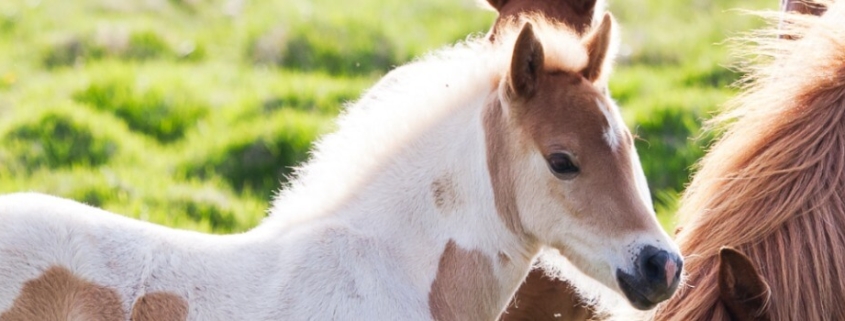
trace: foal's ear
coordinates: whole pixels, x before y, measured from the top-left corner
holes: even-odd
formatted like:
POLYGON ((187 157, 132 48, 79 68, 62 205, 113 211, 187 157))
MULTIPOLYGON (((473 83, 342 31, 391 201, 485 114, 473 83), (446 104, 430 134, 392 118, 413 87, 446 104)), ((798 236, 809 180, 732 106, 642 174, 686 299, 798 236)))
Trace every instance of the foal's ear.
POLYGON ((519 35, 515 44, 512 60, 511 62, 509 88, 513 98, 520 98, 525 99, 529 98, 535 94, 539 83, 540 72, 542 72, 544 63, 544 53, 542 45, 536 37, 534 33, 532 24, 526 23, 519 35))
POLYGON ((734 321, 767 321, 771 319, 766 310, 766 306, 770 293, 770 289, 747 256, 730 247, 722 247, 720 251, 719 279, 718 279, 720 298, 734 321))
POLYGON ((594 29, 591 33, 584 38, 583 43, 588 52, 588 63, 585 69, 581 72, 583 76, 591 82, 595 82, 602 78, 603 73, 608 71, 610 63, 610 59, 608 59, 608 54, 612 41, 614 21, 610 13, 605 13, 599 26, 594 29))

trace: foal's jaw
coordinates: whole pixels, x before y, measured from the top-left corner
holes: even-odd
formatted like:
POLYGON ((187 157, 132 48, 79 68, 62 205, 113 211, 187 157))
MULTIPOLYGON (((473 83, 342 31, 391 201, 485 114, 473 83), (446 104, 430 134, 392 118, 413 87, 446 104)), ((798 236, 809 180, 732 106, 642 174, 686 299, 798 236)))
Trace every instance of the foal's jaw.
POLYGON ((517 137, 512 139, 514 167, 520 168, 520 176, 514 178, 515 199, 528 201, 517 203, 517 212, 525 233, 543 244, 555 247, 582 271, 625 296, 636 309, 650 309, 673 294, 678 286, 683 264, 678 249, 659 225, 654 214, 632 139, 613 103, 603 93, 612 20, 608 14, 595 32, 583 40, 589 60, 582 70, 547 70, 543 63, 545 55, 529 24, 517 40, 509 77, 503 89, 507 101, 503 104, 517 137))

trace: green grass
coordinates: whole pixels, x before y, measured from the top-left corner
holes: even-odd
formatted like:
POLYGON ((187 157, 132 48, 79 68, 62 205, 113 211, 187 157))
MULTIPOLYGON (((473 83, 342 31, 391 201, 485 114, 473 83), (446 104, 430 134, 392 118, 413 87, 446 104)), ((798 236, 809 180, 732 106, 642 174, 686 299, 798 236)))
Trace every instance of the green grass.
MULTIPOLYGON (((328 130, 344 103, 354 99, 389 70, 431 50, 486 31, 496 15, 477 8, 473 0, 400 1, 396 0, 288 0, 248 1, 242 0, 80 1, 0 1, 0 192, 34 190, 67 197, 126 215, 166 225, 217 233, 244 231, 263 219, 272 194, 293 166, 304 159, 313 139, 328 130)), ((622 47, 610 88, 629 124, 639 137, 637 143, 662 224, 671 231, 677 197, 692 174, 691 166, 703 155, 710 138, 701 134, 701 123, 734 93, 727 85, 741 76, 723 67, 732 63, 723 42, 726 38, 762 25, 760 20, 729 9, 776 8, 776 0, 728 1, 609 0, 610 8, 621 25, 622 47)))

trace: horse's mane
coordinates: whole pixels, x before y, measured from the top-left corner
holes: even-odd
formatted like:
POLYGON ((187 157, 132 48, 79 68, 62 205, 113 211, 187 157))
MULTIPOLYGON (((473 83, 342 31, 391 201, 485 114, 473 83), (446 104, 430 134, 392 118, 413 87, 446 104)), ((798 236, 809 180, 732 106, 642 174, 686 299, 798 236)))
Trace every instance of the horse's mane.
MULTIPOLYGON (((348 105, 337 121, 335 131, 322 137, 314 146, 308 161, 297 169, 275 199, 267 221, 285 225, 333 211, 345 201, 356 196, 364 184, 388 165, 392 157, 406 148, 425 130, 457 110, 479 106, 490 94, 495 92, 509 68, 514 44, 522 25, 514 23, 497 42, 492 43, 479 34, 453 45, 433 52, 415 61, 393 70, 371 88, 356 102, 348 105)), ((547 64, 570 70, 576 70, 586 65, 587 53, 576 37, 561 26, 538 17, 531 17, 535 33, 543 42, 547 64)))
MULTIPOLYGON (((845 24, 845 1, 839 1, 822 17, 791 15, 785 17, 780 29, 770 28, 747 38, 757 44, 751 52, 755 59, 742 86, 743 92, 729 103, 727 111, 715 119, 713 128, 725 132, 700 163, 698 172, 682 198, 680 211, 682 230, 676 239, 686 257, 687 285, 669 302, 658 309, 657 320, 727 320, 726 311, 719 301, 717 278, 719 248, 725 245, 736 247, 754 262, 771 289, 768 308, 772 320, 845 320, 845 24), (778 39, 777 34, 788 34, 797 40, 778 39)), ((781 18, 780 14, 764 13, 768 17, 781 18)))

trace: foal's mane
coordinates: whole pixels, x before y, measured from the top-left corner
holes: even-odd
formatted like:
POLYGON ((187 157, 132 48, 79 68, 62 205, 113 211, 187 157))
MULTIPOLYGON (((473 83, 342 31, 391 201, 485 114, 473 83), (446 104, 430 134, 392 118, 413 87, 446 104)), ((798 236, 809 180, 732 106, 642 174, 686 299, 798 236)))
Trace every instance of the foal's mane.
MULTIPOLYGON (((845 24, 845 1, 839 1, 824 17, 788 15, 780 30, 773 27, 747 38, 758 45, 750 53, 755 58, 742 85, 743 92, 729 103, 727 111, 715 119, 713 126, 725 132, 700 163, 700 169, 682 198, 680 212, 682 229, 677 238, 681 251, 686 255, 687 285, 673 299, 658 310, 657 320, 728 320, 725 310, 718 300, 717 276, 719 248, 726 245, 736 247, 754 262, 771 289, 768 308, 772 320, 845 320, 845 175, 845 24), (778 39, 777 34, 791 34, 796 40, 778 39)), ((781 18, 781 14, 766 13, 771 18, 781 18)))
MULTIPOLYGON (((417 60, 393 70, 371 88, 356 102, 348 104, 336 123, 336 131, 323 136, 314 146, 309 161, 297 169, 275 199, 267 221, 277 223, 283 226, 336 210, 345 201, 355 197, 365 183, 372 180, 374 175, 391 174, 381 172, 396 155, 416 147, 407 145, 417 139, 423 131, 452 114, 481 104, 491 93, 495 93, 509 67, 514 44, 523 24, 512 23, 498 41, 491 43, 482 34, 474 35, 454 45, 432 52, 417 60)), ((564 26, 537 16, 530 16, 520 21, 531 21, 536 35, 543 40, 547 65, 569 70, 576 70, 586 65, 587 55, 578 38, 564 26)), ((424 157, 438 157, 436 153, 424 157)))

